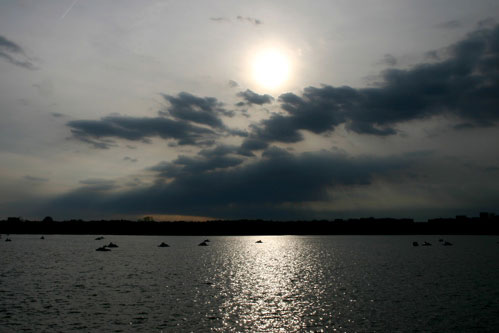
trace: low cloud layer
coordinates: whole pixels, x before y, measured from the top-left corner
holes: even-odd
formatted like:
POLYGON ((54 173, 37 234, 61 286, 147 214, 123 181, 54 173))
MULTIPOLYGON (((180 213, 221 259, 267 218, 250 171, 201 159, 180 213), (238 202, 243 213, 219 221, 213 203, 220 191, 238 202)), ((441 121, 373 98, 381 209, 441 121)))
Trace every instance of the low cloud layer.
MULTIPOLYGON (((242 217, 254 217, 264 210, 278 218, 282 212, 282 205, 293 203, 316 202, 330 199, 330 193, 338 186, 365 186, 370 184, 376 175, 389 173, 407 166, 409 161, 402 157, 390 157, 386 158, 364 157, 353 158, 345 155, 326 152, 317 152, 294 155, 275 147, 266 151, 262 159, 243 165, 240 158, 229 156, 227 151, 211 154, 201 153, 195 158, 181 156, 171 163, 162 163, 151 168, 157 180, 152 186, 119 194, 103 193, 101 188, 93 191, 89 188, 83 188, 60 198, 51 204, 58 209, 72 209, 75 205, 101 211, 140 214, 151 212, 170 214, 192 214, 225 218, 242 217)), ((223 150, 228 147, 218 148, 223 150)))

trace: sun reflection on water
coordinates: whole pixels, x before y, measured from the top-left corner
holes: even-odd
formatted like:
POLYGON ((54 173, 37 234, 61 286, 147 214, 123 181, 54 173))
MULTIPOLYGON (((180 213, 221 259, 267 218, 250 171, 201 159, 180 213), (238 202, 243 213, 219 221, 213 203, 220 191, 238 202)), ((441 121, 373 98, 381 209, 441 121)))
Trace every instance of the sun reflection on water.
POLYGON ((321 296, 324 292, 324 285, 320 283, 324 277, 319 265, 309 262, 315 260, 303 251, 307 247, 302 244, 303 239, 289 237, 273 237, 271 241, 265 241, 261 244, 249 243, 239 251, 233 254, 228 268, 231 272, 227 290, 222 291, 223 302, 220 311, 222 315, 223 326, 217 331, 224 331, 229 329, 239 331, 287 331, 309 330, 320 331, 328 327, 325 323, 324 313, 319 313, 321 296))

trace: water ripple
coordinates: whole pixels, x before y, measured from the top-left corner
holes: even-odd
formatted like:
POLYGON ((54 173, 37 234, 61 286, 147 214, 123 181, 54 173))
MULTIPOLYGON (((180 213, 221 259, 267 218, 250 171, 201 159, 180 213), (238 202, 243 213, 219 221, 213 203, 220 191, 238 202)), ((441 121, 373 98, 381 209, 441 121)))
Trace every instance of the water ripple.
POLYGON ((94 240, 95 236, 48 236, 42 243, 36 235, 13 235, 13 242, 0 244, 0 320, 3 332, 38 331, 58 331, 159 332, 164 331, 267 332, 398 331, 490 331, 499 326, 497 311, 499 307, 499 254, 495 237, 454 236, 455 247, 412 248, 412 237, 401 236, 241 237, 212 237, 209 247, 198 247, 201 237, 107 236, 120 247, 104 253, 94 251, 100 245, 94 240), (172 247, 161 250, 155 245, 166 240, 172 247), (257 239, 262 239, 263 244, 254 244, 257 239))

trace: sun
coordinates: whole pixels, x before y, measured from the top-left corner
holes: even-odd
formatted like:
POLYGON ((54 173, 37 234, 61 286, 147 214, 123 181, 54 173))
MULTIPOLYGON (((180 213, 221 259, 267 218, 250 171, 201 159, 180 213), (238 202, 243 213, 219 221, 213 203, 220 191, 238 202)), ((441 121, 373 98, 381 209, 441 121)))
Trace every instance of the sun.
POLYGON ((252 64, 252 70, 253 78, 259 86, 266 89, 273 90, 279 87, 288 80, 290 73, 290 62, 285 53, 277 49, 270 48, 259 51, 254 57, 252 64))

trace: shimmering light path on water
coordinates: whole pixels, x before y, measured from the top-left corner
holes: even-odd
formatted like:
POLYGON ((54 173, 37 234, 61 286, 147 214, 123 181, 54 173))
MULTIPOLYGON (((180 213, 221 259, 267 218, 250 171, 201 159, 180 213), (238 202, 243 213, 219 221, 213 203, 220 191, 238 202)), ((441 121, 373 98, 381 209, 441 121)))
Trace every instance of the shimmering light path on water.
POLYGON ((0 323, 2 332, 97 331, 118 332, 203 331, 291 332, 296 331, 488 331, 499 325, 499 237, 471 236, 447 236, 455 245, 451 247, 440 246, 436 236, 307 236, 249 237, 212 237, 208 247, 197 247, 204 237, 108 236, 103 241, 94 241, 95 236, 74 236, 48 235, 44 241, 37 235, 11 235, 13 242, 0 241, 0 323), (109 252, 95 252, 96 248, 112 241, 120 246, 109 252), (412 240, 433 242, 432 247, 412 247, 412 240), (156 247, 163 241, 170 244, 169 248, 156 247), (260 238, 263 244, 255 243, 260 238))

